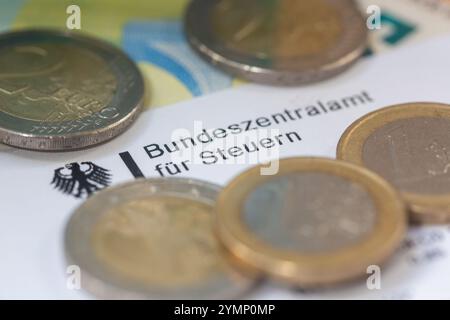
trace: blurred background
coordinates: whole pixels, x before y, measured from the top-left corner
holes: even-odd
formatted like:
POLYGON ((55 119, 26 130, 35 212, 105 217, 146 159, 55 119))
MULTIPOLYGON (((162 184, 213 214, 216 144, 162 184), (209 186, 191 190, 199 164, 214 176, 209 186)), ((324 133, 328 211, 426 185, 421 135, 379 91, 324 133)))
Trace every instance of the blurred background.
MULTIPOLYGON (((184 37, 182 20, 184 9, 189 0, 33 0, 0 0, 0 31, 33 27, 47 27, 64 29, 70 14, 66 9, 71 5, 78 5, 81 11, 81 31, 100 37, 121 47, 135 60, 139 63, 148 88, 147 107, 160 107, 240 84, 241 82, 217 70, 198 58, 188 45, 184 37)), ((363 15, 368 18, 373 11, 373 5, 378 6, 381 14, 381 27, 370 31, 370 42, 366 54, 366 58, 407 44, 422 41, 441 34, 450 32, 450 0, 356 0, 363 15)))

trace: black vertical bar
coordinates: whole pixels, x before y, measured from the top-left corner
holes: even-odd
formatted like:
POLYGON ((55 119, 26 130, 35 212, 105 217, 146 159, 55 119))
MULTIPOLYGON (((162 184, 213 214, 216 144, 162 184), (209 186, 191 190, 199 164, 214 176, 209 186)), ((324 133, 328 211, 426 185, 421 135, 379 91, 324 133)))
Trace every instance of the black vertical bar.
POLYGON ((121 152, 123 153, 119 153, 119 155, 131 173, 136 179, 139 178, 145 178, 144 174, 142 172, 134 160, 129 152, 121 152))

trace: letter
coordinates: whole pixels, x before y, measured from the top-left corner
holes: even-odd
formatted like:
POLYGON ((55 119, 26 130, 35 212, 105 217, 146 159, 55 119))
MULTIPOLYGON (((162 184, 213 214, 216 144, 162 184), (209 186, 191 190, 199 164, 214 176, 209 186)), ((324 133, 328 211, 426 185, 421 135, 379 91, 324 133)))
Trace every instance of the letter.
POLYGON ((191 137, 183 137, 185 138, 181 138, 180 141, 183 145, 185 148, 189 148, 190 147, 186 142, 186 140, 190 141, 191 145, 192 146, 196 146, 196 144, 193 138, 191 137))
POLYGON ((324 113, 328 113, 328 111, 325 107, 321 101, 318 101, 318 105, 322 110, 324 113))
POLYGON ((81 10, 79 6, 77 5, 69 5, 66 10, 66 13, 70 15, 69 16, 66 21, 66 27, 70 30, 79 29, 77 30, 81 29, 81 10))
POLYGON ((293 117, 290 111, 291 110, 285 109, 284 112, 288 117, 289 119, 294 121, 295 119, 296 121, 295 117, 293 117))
POLYGON ((204 151, 200 153, 200 157, 202 160, 203 164, 207 165, 214 164, 218 162, 218 159, 212 151, 204 151), (210 161, 206 161, 209 159, 211 159, 210 161))
POLYGON ((213 134, 214 137, 218 139, 223 138, 225 138, 227 135, 227 133, 225 129, 219 128, 217 129, 215 129, 212 134, 213 134))
POLYGON ((180 315, 181 314, 180 311, 180 307, 175 307, 174 315, 175 314, 176 315, 180 315))
POLYGON ((243 146, 247 153, 251 153, 257 151, 259 151, 259 149, 255 142, 254 143, 252 140, 251 145, 253 145, 253 150, 251 150, 249 146, 246 144, 243 145, 243 146))
POLYGON ((81 288, 81 270, 79 266, 75 265, 69 265, 66 270, 66 273, 70 275, 68 276, 67 280, 66 285, 69 290, 80 290, 81 288))
POLYGON ((320 112, 317 107, 313 106, 309 106, 307 107, 306 108, 307 113, 309 116, 313 116, 320 115, 320 112))
POLYGON ((279 145, 283 145, 283 143, 281 139, 283 136, 283 134, 278 134, 280 135, 277 135, 274 137, 277 141, 279 145))
POLYGON ((269 305, 269 313, 270 315, 272 311, 275 310, 275 305, 269 305))
POLYGON ((188 160, 184 160, 186 161, 182 161, 181 163, 186 171, 189 171, 189 167, 187 165, 188 162, 191 162, 188 160))
POLYGON ((181 171, 177 164, 173 163, 174 162, 170 162, 165 164, 166 168, 165 168, 167 172, 171 175, 175 175, 181 173, 181 171), (171 169, 169 168, 172 167, 174 168, 174 172, 173 173, 171 169))
POLYGON ((330 101, 326 104, 328 104, 330 110, 333 111, 338 111, 342 109, 342 107, 337 101, 333 100, 334 101, 330 101))
POLYGON ((379 266, 375 265, 369 265, 366 270, 367 274, 371 274, 368 278, 366 282, 367 288, 370 290, 380 290, 381 288, 381 270, 379 266))
POLYGON ((345 107, 353 106, 357 106, 359 104, 364 104, 365 101, 364 100, 360 95, 354 95, 352 96, 346 97, 342 99, 342 103, 343 103, 345 107))
POLYGON ((162 172, 162 165, 161 163, 155 166, 155 171, 157 171, 161 177, 164 177, 164 174, 162 172))
POLYGON ((258 305, 258 314, 267 314, 268 312, 268 305, 263 305, 265 306, 258 305))
POLYGON ((202 143, 209 143, 213 141, 213 139, 206 130, 207 129, 203 129, 201 133, 197 136, 197 140, 202 143), (204 136, 206 137, 206 141, 201 139, 201 137, 202 137, 204 136))
POLYGON ((229 148, 228 151, 229 154, 234 157, 238 157, 242 155, 243 155, 243 150, 239 147, 236 146, 229 148))
POLYGON ((366 13, 369 14, 369 15, 366 21, 367 28, 370 30, 377 30, 381 29, 381 10, 379 6, 375 5, 369 5, 367 8, 366 13))
POLYGON ((268 149, 269 148, 271 148, 275 146, 275 142, 270 138, 264 138, 260 140, 260 142, 261 146, 268 149))
POLYGON ((164 153, 164 151, 160 148, 158 144, 151 144, 143 147, 146 152, 151 159, 153 159, 162 156, 164 153), (156 151, 156 155, 155 153, 156 151))
POLYGON ((297 108, 295 111, 296 116, 300 119, 302 119, 302 115, 301 114, 302 108, 297 108))
POLYGON ((222 157, 223 160, 228 160, 228 159, 225 153, 224 154, 224 150, 217 148, 217 150, 216 150, 218 154, 222 157))
POLYGON ((268 118, 264 117, 260 117, 256 119, 256 124, 260 127, 266 127, 271 125, 270 120, 268 118))
POLYGON ((165 148, 167 152, 172 153, 176 151, 180 151, 180 150, 176 142, 173 141, 171 142, 174 147, 172 150, 170 148, 168 144, 164 144, 164 148, 165 148))
POLYGON ((282 120, 282 122, 287 122, 287 121, 284 115, 280 113, 276 114, 273 114, 272 117, 273 121, 277 124, 281 123, 280 122, 277 118, 281 118, 282 120))
POLYGON ((269 162, 269 166, 266 167, 262 166, 261 166, 260 170, 260 174, 264 176, 268 176, 277 174, 279 170, 279 159, 278 157, 274 159, 273 159, 269 162))
POLYGON ((361 93, 363 97, 368 101, 366 102, 373 102, 374 100, 372 99, 367 91, 362 91, 362 93, 361 93))
POLYGON ((228 128, 233 134, 238 134, 242 132, 242 128, 238 125, 240 124, 231 124, 233 125, 229 125, 228 128))
POLYGON ((301 141, 302 140, 298 133, 296 132, 290 132, 286 134, 287 137, 292 144, 294 141, 295 140, 291 138, 291 136, 295 136, 297 139, 297 141, 301 141))
POLYGON ((252 121, 250 120, 245 120, 247 121, 242 121, 241 124, 244 124, 245 129, 243 130, 248 131, 254 129, 249 127, 251 127, 251 125, 252 121))

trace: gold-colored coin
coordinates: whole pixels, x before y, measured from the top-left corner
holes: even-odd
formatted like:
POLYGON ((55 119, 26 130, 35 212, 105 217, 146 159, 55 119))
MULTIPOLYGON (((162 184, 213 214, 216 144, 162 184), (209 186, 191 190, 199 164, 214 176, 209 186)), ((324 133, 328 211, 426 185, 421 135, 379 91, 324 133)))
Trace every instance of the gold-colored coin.
POLYGON ((450 221, 450 105, 434 103, 410 103, 382 109, 371 113, 354 122, 345 132, 341 138, 337 150, 337 157, 366 167, 376 172, 392 183, 401 193, 404 199, 409 205, 412 220, 416 222, 431 223, 445 223, 450 221))
POLYGON ((192 0, 186 10, 184 25, 187 38, 192 47, 200 56, 223 70, 248 80, 267 84, 284 85, 292 85, 305 84, 323 80, 338 75, 354 64, 364 52, 366 47, 367 31, 364 20, 354 2, 349 0, 198 0, 192 0))
POLYGON ((148 179, 109 189, 94 196, 78 209, 69 223, 66 234, 66 252, 71 264, 79 265, 83 272, 82 287, 100 297, 113 298, 142 298, 189 299, 232 298, 241 294, 249 288, 253 281, 234 269, 234 265, 222 248, 213 233, 214 203, 218 190, 217 186, 197 181, 184 179, 148 179))
POLYGON ((228 250, 238 259, 254 269, 271 277, 304 287, 330 285, 365 275, 368 267, 372 265, 380 265, 392 254, 404 237, 407 225, 404 205, 397 193, 385 180, 367 169, 345 162, 319 158, 289 158, 280 161, 279 171, 275 176, 260 175, 261 166, 253 168, 236 177, 219 195, 217 207, 218 216, 216 226, 218 236, 228 250))
POLYGON ((46 151, 57 151, 79 149, 103 143, 118 135, 131 125, 141 111, 144 92, 143 79, 136 65, 119 49, 103 41, 79 33, 53 30, 31 29, 4 33, 0 34, 0 142, 13 146, 28 149, 46 151))

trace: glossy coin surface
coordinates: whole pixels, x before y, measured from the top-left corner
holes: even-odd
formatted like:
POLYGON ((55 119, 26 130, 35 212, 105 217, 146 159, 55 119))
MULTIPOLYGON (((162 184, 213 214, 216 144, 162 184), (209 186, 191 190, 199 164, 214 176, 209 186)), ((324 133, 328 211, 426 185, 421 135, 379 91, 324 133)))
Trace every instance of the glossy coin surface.
POLYGON ((399 189, 411 210, 413 220, 417 222, 441 223, 450 222, 450 105, 431 103, 411 103, 386 108, 373 112, 361 118, 352 124, 342 136, 338 146, 338 158, 365 166, 381 175, 399 189))
POLYGON ((339 0, 312 0, 308 1, 288 0, 271 0, 267 1, 255 0, 193 0, 188 8, 185 18, 185 28, 190 44, 204 58, 228 72, 252 81, 277 85, 294 85, 310 83, 334 76, 345 70, 359 58, 365 49, 367 33, 365 23, 353 1, 339 0))
POLYGON ((193 180, 183 179, 149 179, 130 183, 103 191, 91 198, 74 213, 66 230, 66 253, 69 264, 80 266, 82 274, 82 287, 100 298, 172 299, 191 299, 236 298, 249 289, 253 282, 232 268, 229 260, 213 234, 214 205, 218 190, 217 186, 193 180))
POLYGON ((143 95, 143 80, 135 64, 120 50, 100 40, 78 34, 46 30, 29 30, 0 34, 0 142, 22 148, 40 150, 65 150, 82 148, 106 141, 119 134, 129 126, 140 112, 143 95))
POLYGON ((366 169, 344 162, 319 158, 291 158, 281 160, 278 174, 271 176, 260 176, 260 167, 253 168, 236 177, 220 194, 217 207, 218 215, 216 226, 219 237, 227 249, 241 261, 265 274, 303 287, 325 286, 364 276, 369 265, 380 265, 393 253, 403 238, 406 230, 406 218, 404 206, 394 189, 383 179, 366 169))

